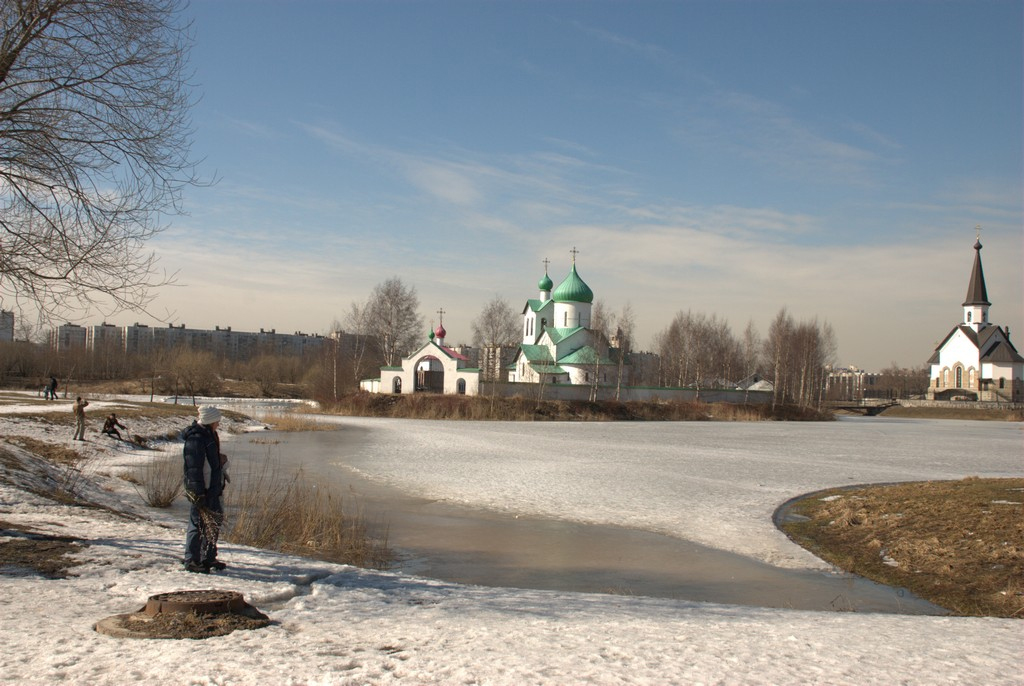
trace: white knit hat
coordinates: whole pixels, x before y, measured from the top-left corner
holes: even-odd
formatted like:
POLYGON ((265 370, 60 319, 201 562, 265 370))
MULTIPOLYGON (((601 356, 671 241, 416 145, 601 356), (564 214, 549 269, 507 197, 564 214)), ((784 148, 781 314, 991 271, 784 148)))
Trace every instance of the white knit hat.
POLYGON ((198 423, 204 425, 212 425, 213 423, 221 421, 222 417, 221 413, 216 406, 205 405, 198 408, 198 423))

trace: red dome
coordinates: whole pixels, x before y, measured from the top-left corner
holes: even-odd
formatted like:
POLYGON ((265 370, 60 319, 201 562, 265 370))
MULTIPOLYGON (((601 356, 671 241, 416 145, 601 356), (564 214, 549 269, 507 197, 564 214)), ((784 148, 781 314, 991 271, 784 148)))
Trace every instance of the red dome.
POLYGON ((446 337, 446 332, 442 325, 439 325, 435 330, 435 336, 442 339, 446 337))

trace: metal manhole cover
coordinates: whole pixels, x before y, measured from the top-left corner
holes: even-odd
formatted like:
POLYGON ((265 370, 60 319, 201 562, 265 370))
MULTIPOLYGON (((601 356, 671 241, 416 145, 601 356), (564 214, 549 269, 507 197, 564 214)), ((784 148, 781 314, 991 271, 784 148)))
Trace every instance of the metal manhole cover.
POLYGON ((210 590, 193 590, 164 593, 151 596, 148 600, 144 610, 146 614, 153 616, 162 613, 220 614, 230 612, 238 612, 246 606, 242 593, 232 591, 210 590))

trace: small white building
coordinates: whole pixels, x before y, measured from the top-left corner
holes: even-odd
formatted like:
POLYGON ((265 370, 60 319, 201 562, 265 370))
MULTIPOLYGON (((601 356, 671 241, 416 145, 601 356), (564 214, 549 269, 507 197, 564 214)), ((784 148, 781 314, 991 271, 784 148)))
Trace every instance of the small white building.
POLYGON ((963 303, 963 319, 941 342, 930 359, 930 380, 926 398, 938 400, 968 400, 1018 402, 1024 401, 1024 360, 1010 341, 1009 332, 989 321, 989 303, 980 254, 982 247, 979 238, 974 245, 975 255, 966 297, 963 303))
POLYGON ((410 394, 418 392, 465 395, 479 395, 480 370, 469 366, 469 358, 445 345, 446 332, 442 324, 429 333, 428 340, 421 348, 403 359, 400 366, 382 367, 380 379, 363 380, 360 385, 363 390, 377 393, 394 394, 410 394))

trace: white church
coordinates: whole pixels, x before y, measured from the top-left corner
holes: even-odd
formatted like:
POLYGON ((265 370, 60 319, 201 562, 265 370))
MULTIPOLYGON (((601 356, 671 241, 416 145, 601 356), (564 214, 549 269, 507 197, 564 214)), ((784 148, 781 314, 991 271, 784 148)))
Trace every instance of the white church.
MULTIPOLYGON (((617 363, 609 355, 619 352, 604 345, 590 328, 594 293, 577 273, 574 248, 572 265, 568 276, 555 288, 546 270, 538 285, 539 297, 527 300, 523 310, 522 340, 508 369, 508 381, 513 383, 578 385, 611 383, 615 378, 617 363)), ((406 394, 421 392, 468 395, 479 395, 481 372, 464 354, 446 345, 442 309, 440 325, 429 333, 428 340, 418 350, 403 358, 399 366, 381 367, 381 378, 364 380, 360 385, 363 390, 379 393, 406 394)))
POLYGON ((579 385, 614 381, 616 362, 607 355, 618 351, 603 346, 590 328, 594 293, 577 273, 574 248, 571 271, 555 289, 546 269, 545 274, 538 284, 539 293, 537 298, 527 300, 523 310, 523 339, 509 369, 508 381, 515 383, 543 383, 579 385))
POLYGON ((926 398, 936 400, 965 400, 1011 402, 1024 402, 1024 360, 1010 341, 1009 331, 989 321, 989 302, 982 265, 980 234, 974 245, 974 262, 963 307, 963 318, 941 342, 928 362, 930 366, 930 380, 926 398))

